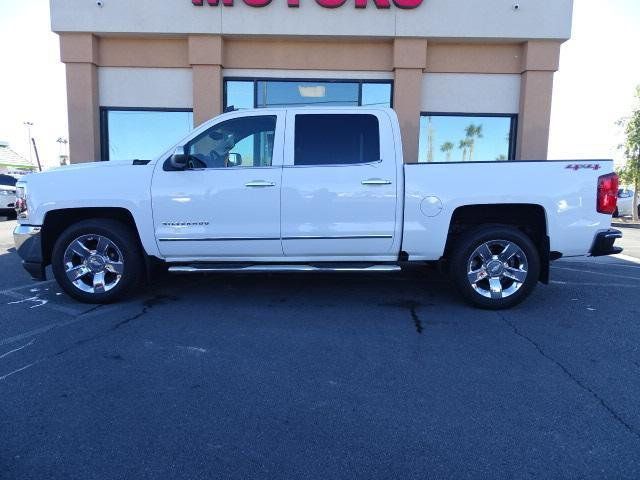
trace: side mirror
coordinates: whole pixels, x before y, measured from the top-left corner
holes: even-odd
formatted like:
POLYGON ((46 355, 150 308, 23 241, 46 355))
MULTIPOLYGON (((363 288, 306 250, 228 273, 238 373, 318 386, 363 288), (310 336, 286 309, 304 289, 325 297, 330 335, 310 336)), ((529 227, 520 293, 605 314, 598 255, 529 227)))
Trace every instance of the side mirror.
POLYGON ((175 148, 174 152, 170 158, 169 161, 171 167, 176 170, 183 170, 187 168, 187 163, 188 159, 186 153, 185 155, 184 147, 180 146, 175 148))
POLYGON ((228 166, 233 167, 241 166, 242 164, 242 158, 241 154, 237 153, 229 153, 227 156, 227 160, 228 166))

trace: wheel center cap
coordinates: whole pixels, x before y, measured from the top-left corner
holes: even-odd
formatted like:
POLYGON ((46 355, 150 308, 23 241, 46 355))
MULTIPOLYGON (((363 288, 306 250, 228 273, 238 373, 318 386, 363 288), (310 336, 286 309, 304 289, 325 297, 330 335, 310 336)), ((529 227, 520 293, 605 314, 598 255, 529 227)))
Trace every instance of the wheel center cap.
POLYGON ((103 257, 99 255, 92 255, 88 257, 86 264, 93 272, 97 272, 103 270, 105 266, 106 263, 103 257))
POLYGON ((496 277, 502 275, 503 271, 504 271, 504 267, 501 261, 497 260, 493 260, 489 262, 488 261, 486 268, 486 269, 488 273, 491 277, 496 277))

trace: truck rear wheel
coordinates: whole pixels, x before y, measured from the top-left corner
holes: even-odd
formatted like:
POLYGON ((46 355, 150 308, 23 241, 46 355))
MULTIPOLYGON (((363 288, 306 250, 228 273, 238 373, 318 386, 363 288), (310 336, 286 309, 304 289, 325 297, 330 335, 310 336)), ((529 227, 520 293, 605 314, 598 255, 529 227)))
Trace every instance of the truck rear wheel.
POLYGON ((492 227, 481 227, 468 232, 456 243, 451 260, 451 273, 453 282, 460 293, 468 302, 480 308, 497 310, 513 307, 522 301, 532 292, 538 281, 540 273, 540 257, 537 249, 529 237, 516 228, 505 226, 494 226, 492 227))
POLYGON ((131 228, 117 221, 106 219, 92 219, 79 222, 67 228, 60 236, 54 246, 51 259, 54 276, 64 291, 77 300, 86 303, 102 304, 111 302, 128 294, 138 285, 142 277, 143 268, 142 253, 138 240, 131 228))

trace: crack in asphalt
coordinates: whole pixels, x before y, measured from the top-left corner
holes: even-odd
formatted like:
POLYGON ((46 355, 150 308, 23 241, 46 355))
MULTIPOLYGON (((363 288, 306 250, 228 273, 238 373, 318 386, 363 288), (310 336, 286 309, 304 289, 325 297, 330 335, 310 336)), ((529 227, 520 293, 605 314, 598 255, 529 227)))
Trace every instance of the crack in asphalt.
POLYGON ((513 330, 514 334, 528 342, 536 349, 539 354, 556 365, 557 367, 561 369, 566 376, 583 390, 591 394, 610 415, 622 426, 633 435, 640 439, 640 432, 636 431, 632 425, 627 422, 594 390, 580 380, 566 367, 560 362, 545 352, 541 346, 531 338, 520 331, 514 323, 508 320, 505 316, 500 314, 499 316, 501 320, 513 330))
POLYGON ((399 308, 408 309, 414 324, 415 329, 418 334, 422 334, 423 330, 423 323, 418 314, 417 309, 422 305, 419 303, 412 300, 403 300, 398 302, 384 303, 378 305, 381 306, 394 307, 399 308))
MULTIPOLYGON (((148 299, 143 302, 143 307, 141 311, 118 322, 113 325, 107 330, 101 332, 86 338, 76 341, 66 348, 51 356, 60 356, 76 348, 108 334, 133 321, 137 320, 145 315, 154 307, 163 303, 167 300, 175 301, 178 298, 168 295, 162 295, 160 294, 148 299)), ((92 309, 95 310, 101 306, 101 305, 92 309)))

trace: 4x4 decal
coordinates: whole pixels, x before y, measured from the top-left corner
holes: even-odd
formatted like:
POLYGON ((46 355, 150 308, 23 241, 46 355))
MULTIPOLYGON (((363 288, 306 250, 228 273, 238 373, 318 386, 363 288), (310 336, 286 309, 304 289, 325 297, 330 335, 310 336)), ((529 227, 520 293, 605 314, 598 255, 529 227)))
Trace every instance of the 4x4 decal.
POLYGON ((575 163, 577 164, 571 164, 566 167, 566 169, 570 169, 576 171, 584 169, 600 170, 602 167, 598 164, 588 163, 590 164, 579 164, 575 163))

